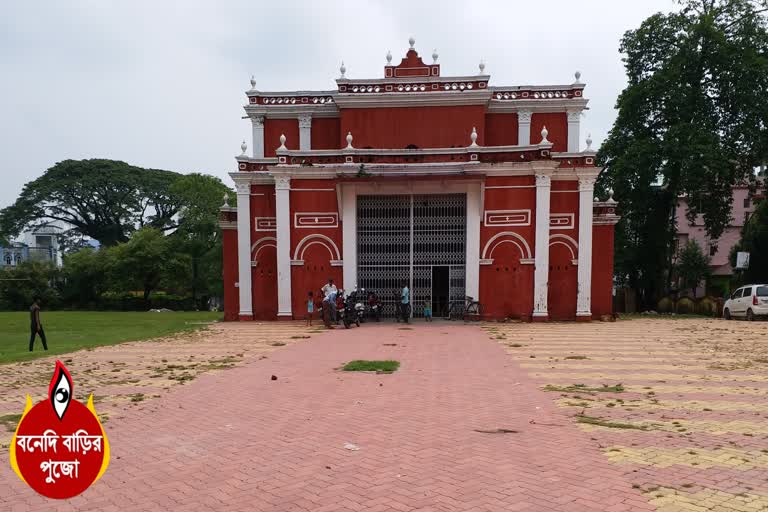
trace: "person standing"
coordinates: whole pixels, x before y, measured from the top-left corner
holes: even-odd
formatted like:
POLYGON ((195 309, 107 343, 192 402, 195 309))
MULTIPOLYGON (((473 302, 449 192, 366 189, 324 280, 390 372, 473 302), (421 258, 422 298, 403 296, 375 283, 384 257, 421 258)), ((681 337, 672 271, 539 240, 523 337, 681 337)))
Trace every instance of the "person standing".
POLYGON ((308 294, 307 307, 307 326, 312 326, 312 318, 314 310, 314 299, 313 292, 309 290, 308 294))
POLYGON ((432 301, 428 300, 424 302, 424 317, 426 322, 431 322, 432 320, 432 313, 431 302, 432 301))
POLYGON ((39 334, 44 350, 47 351, 47 343, 40 317, 40 297, 35 297, 32 305, 30 308, 30 319, 31 323, 30 326, 31 331, 29 345, 29 352, 33 351, 35 337, 39 334))
POLYGON ((409 323, 410 311, 410 292, 407 284, 404 285, 401 292, 401 309, 404 323, 409 323))

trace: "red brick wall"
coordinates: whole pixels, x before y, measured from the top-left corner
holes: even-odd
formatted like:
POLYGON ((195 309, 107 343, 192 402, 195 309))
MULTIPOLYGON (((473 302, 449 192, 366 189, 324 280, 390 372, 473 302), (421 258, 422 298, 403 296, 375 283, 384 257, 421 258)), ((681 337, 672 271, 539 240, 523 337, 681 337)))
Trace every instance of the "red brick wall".
POLYGON ((613 297, 612 293, 613 285, 614 257, 614 225, 594 225, 593 230, 592 275, 591 311, 594 318, 598 319, 603 315, 609 315, 613 313, 613 297))
POLYGON ((553 143, 552 151, 559 152, 563 152, 567 151, 567 114, 564 112, 556 113, 535 113, 532 115, 530 140, 531 144, 538 144, 542 140, 541 133, 543 126, 547 126, 548 134, 547 139, 553 143))
POLYGON ((223 270, 223 289, 224 311, 224 319, 228 321, 238 320, 239 311, 239 290, 235 285, 238 281, 237 233, 235 229, 222 230, 223 270))
POLYGON ((299 150, 299 128, 297 119, 265 119, 264 124, 264 139, 265 157, 276 157, 276 150, 280 145, 279 139, 282 133, 286 136, 286 148, 294 150, 299 150))
POLYGON ((330 149, 339 149, 340 133, 340 118, 313 118, 312 121, 311 145, 313 150, 330 149))
POLYGON ((498 114, 487 114, 486 118, 484 140, 484 144, 488 146, 518 145, 518 123, 517 114, 513 113, 500 113, 498 114))

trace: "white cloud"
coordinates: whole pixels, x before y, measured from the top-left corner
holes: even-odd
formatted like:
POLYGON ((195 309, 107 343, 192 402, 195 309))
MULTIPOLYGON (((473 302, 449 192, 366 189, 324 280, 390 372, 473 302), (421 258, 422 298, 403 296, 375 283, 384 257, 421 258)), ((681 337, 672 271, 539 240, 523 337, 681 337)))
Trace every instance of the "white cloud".
POLYGON ((581 70, 591 108, 583 121, 583 137, 590 131, 597 146, 613 124, 615 99, 626 83, 618 49, 620 36, 654 12, 675 9, 673 0, 648 0, 644 2, 587 0, 576 2, 552 0, 545 3, 511 2, 382 1, 332 2, 168 2, 146 1, 116 2, 16 2, 0 6, 0 120, 0 208, 13 202, 24 185, 61 159, 99 157, 121 159, 137 165, 187 172, 203 170, 227 181, 242 139, 249 140, 250 124, 240 118, 250 75, 255 73, 260 90, 333 89, 341 60, 345 60, 348 77, 381 77, 387 49, 396 61, 406 52, 408 36, 415 36, 417 49, 425 57, 437 48, 444 75, 474 74, 481 58, 485 60, 493 85, 571 83, 575 69, 581 70))

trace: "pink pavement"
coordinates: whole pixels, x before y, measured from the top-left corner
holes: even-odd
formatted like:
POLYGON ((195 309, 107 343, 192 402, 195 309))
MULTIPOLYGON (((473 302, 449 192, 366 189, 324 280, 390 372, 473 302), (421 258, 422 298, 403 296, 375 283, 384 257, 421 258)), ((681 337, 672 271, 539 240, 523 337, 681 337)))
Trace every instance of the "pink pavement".
POLYGON ((151 510, 336 511, 603 511, 612 512, 656 510, 647 501, 574 423, 556 411, 551 399, 477 326, 435 322, 429 325, 369 324, 348 330, 338 329, 286 347, 234 369, 206 375, 159 398, 134 407, 123 419, 114 418, 105 425, 112 449, 111 465, 102 479, 82 495, 67 502, 51 502, 33 493, 11 471, 7 462, 0 470, 0 510, 58 510, 147 511, 151 510), (352 359, 397 359, 401 368, 392 375, 341 372, 336 369, 352 359), (480 433, 502 428, 518 433, 480 433), (345 442, 359 446, 357 451, 345 449, 345 442))

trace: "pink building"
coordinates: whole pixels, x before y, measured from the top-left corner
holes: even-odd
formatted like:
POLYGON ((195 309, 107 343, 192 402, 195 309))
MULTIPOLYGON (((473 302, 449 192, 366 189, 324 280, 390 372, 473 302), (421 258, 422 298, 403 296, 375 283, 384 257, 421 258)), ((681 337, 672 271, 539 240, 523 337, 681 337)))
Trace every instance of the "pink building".
POLYGON ((731 217, 731 223, 717 240, 710 240, 706 233, 702 216, 698 216, 693 225, 686 219, 687 201, 685 197, 680 197, 676 211, 677 231, 677 237, 676 242, 678 250, 683 248, 690 240, 696 241, 704 253, 711 258, 710 267, 713 276, 720 276, 729 277, 734 273, 729 261, 729 256, 731 249, 740 239, 741 231, 749 216, 754 212, 755 206, 754 198, 745 184, 733 188, 733 199, 731 217))

